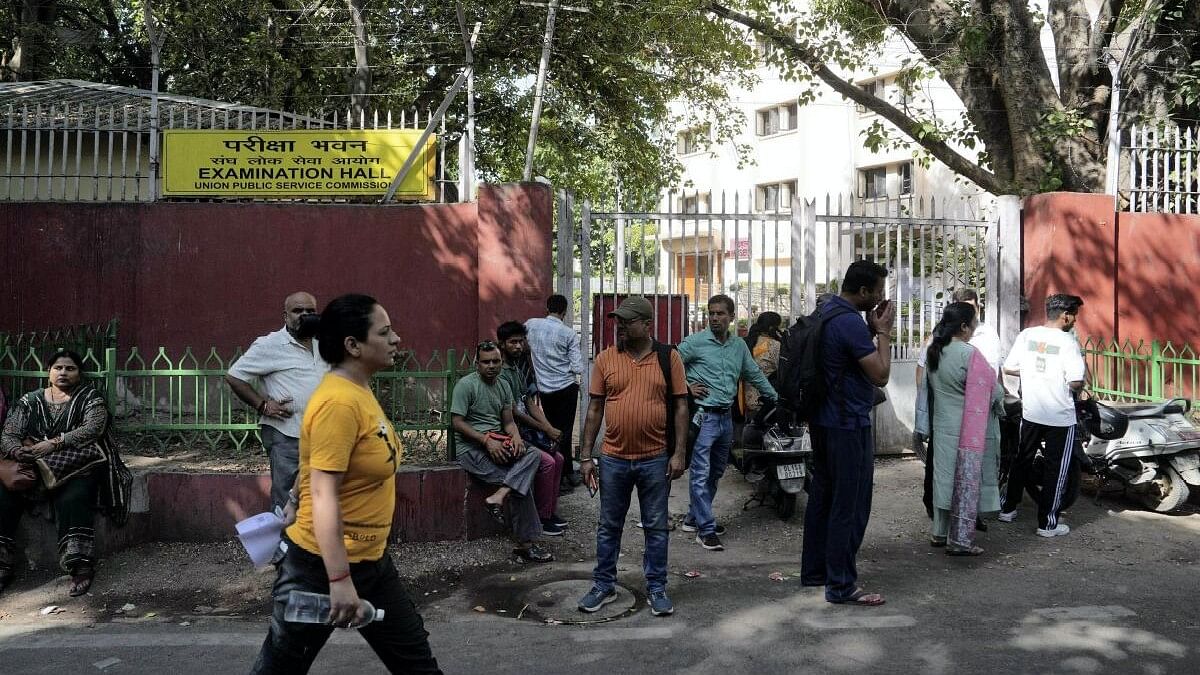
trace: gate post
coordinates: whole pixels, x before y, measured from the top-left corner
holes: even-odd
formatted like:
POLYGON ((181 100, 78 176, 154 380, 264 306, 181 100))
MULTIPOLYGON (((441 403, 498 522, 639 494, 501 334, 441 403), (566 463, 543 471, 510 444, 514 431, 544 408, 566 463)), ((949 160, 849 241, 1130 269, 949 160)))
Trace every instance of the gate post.
POLYGON ((576 239, 575 224, 573 220, 573 193, 567 190, 558 190, 559 205, 557 223, 556 289, 557 293, 569 298, 568 307, 567 324, 571 325, 573 319, 572 315, 574 310, 572 301, 574 288, 573 279, 574 246, 576 239))
POLYGON ((1021 202, 1019 197, 1011 195, 998 196, 997 244, 995 254, 997 270, 996 293, 991 300, 1003 353, 1008 353, 1021 329, 1020 307, 1022 275, 1021 222, 1021 202))
POLYGON ((791 236, 791 310, 792 318, 807 314, 815 308, 815 289, 816 283, 815 252, 816 200, 802 200, 794 194, 792 205, 791 236))

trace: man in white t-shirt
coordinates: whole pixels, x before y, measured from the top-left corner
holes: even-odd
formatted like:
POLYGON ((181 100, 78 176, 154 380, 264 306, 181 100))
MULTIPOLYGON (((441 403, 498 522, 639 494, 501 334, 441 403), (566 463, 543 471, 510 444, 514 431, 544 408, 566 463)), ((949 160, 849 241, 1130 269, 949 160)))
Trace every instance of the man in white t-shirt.
POLYGON ((1042 326, 1025 329, 1017 337, 1004 365, 1004 373, 1020 377, 1021 382, 1022 420, 1020 446, 1010 474, 999 520, 1003 522, 1013 522, 1024 491, 1037 481, 1032 474, 1034 457, 1041 445, 1044 459, 1040 489, 1032 489, 1038 505, 1038 535, 1045 537, 1067 535, 1071 529, 1057 519, 1070 476, 1076 424, 1074 394, 1083 387, 1086 369, 1077 339, 1071 332, 1083 302, 1078 296, 1056 294, 1048 297, 1046 303, 1046 323, 1042 326))

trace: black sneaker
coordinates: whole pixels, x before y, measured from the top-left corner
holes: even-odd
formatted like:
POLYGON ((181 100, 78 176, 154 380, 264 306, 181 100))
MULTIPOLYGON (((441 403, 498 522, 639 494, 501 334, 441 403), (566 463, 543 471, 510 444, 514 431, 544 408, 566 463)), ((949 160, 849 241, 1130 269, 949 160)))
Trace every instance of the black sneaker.
POLYGON ((565 530, 569 527, 569 523, 561 516, 556 513, 553 513, 549 520, 551 522, 557 526, 565 530))
POLYGON ((700 544, 707 550, 720 551, 725 549, 725 548, 718 536, 715 534, 703 535, 697 535, 696 541, 700 544))
POLYGON ((556 537, 564 535, 565 529, 552 521, 553 520, 541 520, 543 537, 544 536, 556 537))
MULTIPOLYGON (((692 521, 685 519, 681 525, 681 529, 686 532, 694 532, 698 531, 698 526, 692 521)), ((723 525, 717 524, 715 527, 715 533, 719 536, 724 536, 726 533, 726 529, 723 525)))
POLYGON ((552 554, 542 549, 535 544, 527 548, 517 548, 512 550, 516 557, 516 561, 520 563, 544 563, 553 561, 554 558, 552 554))

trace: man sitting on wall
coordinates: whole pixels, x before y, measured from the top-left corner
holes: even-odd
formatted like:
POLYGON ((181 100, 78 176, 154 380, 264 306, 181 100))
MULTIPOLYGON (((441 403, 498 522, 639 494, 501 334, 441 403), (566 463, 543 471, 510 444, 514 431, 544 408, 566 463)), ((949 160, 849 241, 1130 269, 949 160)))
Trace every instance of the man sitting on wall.
POLYGON ((514 535, 519 543, 514 552, 520 562, 550 562, 554 556, 535 545, 534 541, 541 536, 542 528, 534 499, 533 484, 540 462, 540 452, 528 449, 520 436, 513 417, 513 398, 509 387, 499 380, 503 359, 499 346, 489 340, 478 344, 476 355, 476 372, 467 375, 455 384, 450 408, 459 464, 473 477, 489 485, 497 486, 497 490, 484 501, 489 513, 500 523, 507 524, 504 508, 507 501, 514 535))

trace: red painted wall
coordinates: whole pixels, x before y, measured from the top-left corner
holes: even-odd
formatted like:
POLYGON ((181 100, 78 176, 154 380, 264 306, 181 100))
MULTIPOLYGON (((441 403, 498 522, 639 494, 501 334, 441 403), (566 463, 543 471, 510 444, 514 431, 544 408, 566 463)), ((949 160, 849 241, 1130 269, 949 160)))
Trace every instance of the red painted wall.
POLYGON ((1052 193, 1027 198, 1023 210, 1023 291, 1032 306, 1024 325, 1036 325, 1044 320, 1044 298, 1051 293, 1064 292, 1080 295, 1085 301, 1078 332, 1079 336, 1111 338, 1195 344, 1200 340, 1200 306, 1195 299, 1196 280, 1200 278, 1200 216, 1164 214, 1114 213, 1111 195, 1052 193))
POLYGON ((1110 336, 1116 333, 1115 309, 1116 231, 1112 196, 1072 193, 1048 193, 1027 198, 1024 203, 1022 222, 1023 294, 1030 302, 1030 311, 1025 317, 1024 326, 1039 325, 1045 321, 1045 298, 1051 294, 1066 293, 1080 296, 1085 303, 1079 319, 1078 335, 1083 336, 1110 336))
POLYGON ((282 325, 282 298, 296 290, 313 291, 321 304, 344 292, 366 292, 386 306, 406 348, 419 352, 471 346, 483 335, 493 334, 499 317, 524 319, 538 314, 551 290, 551 191, 547 185, 524 184, 483 187, 477 204, 407 206, 177 203, 133 204, 0 203, 0 330, 10 331, 121 319, 120 344, 148 349, 166 346, 173 352, 187 345, 227 353, 282 325))
POLYGON ((1121 213, 1119 217, 1117 245, 1118 257, 1117 280, 1119 332, 1122 338, 1171 340, 1177 347, 1182 344, 1200 345, 1200 303, 1196 298, 1200 273, 1200 216, 1192 215, 1121 213))

